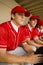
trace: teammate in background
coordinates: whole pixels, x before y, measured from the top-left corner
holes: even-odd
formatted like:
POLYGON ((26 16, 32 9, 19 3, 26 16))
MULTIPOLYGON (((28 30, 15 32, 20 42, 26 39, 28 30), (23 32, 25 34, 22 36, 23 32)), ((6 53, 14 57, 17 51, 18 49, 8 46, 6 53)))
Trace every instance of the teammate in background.
MULTIPOLYGON (((28 26, 30 30, 30 33, 31 33, 31 38, 34 40, 33 45, 35 45, 37 47, 39 46, 40 47, 40 44, 42 46, 43 45, 43 42, 39 39, 39 36, 41 36, 42 34, 41 31, 39 31, 39 29, 37 28, 37 23, 38 21, 37 21, 39 18, 38 16, 32 16, 30 17, 30 22, 29 22, 28 26), (38 44, 34 44, 34 42, 38 44), (39 44, 39 45, 36 45, 39 44)), ((29 42, 29 41, 28 41, 29 42)), ((30 44, 30 43, 29 43, 30 44)), ((31 44, 32 44, 32 43, 31 44)))

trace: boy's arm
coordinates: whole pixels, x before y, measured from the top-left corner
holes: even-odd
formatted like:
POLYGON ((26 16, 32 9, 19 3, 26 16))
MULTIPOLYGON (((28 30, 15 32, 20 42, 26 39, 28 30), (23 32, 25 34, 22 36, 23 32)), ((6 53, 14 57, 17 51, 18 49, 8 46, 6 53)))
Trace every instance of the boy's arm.
POLYGON ((35 52, 33 50, 30 46, 31 45, 28 45, 26 42, 22 44, 23 49, 28 53, 30 54, 35 52))
POLYGON ((36 44, 38 43, 33 41, 35 40, 31 40, 27 39, 27 43, 30 45, 32 45, 38 48, 43 46, 41 45, 43 44, 36 44))
POLYGON ((17 63, 15 62, 20 63, 25 62, 26 58, 26 57, 21 56, 17 56, 13 54, 10 54, 6 52, 6 48, 0 48, 0 62, 4 62, 11 63, 17 63))
POLYGON ((33 64, 40 63, 40 59, 42 59, 42 56, 41 58, 42 55, 37 55, 33 54, 29 56, 17 56, 12 54, 8 54, 6 51, 6 48, 0 48, 0 62, 13 63, 11 64, 16 63, 22 63, 27 62, 33 64))
POLYGON ((43 41, 40 40, 39 37, 36 37, 35 39, 34 37, 34 41, 39 44, 43 46, 43 41))

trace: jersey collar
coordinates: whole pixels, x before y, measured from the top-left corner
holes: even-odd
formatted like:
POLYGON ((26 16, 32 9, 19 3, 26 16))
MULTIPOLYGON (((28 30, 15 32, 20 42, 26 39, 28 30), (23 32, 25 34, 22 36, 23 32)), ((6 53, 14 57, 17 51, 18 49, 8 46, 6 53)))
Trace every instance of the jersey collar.
POLYGON ((16 26, 13 22, 12 20, 11 23, 11 24, 16 31, 17 33, 18 31, 18 26, 16 26))

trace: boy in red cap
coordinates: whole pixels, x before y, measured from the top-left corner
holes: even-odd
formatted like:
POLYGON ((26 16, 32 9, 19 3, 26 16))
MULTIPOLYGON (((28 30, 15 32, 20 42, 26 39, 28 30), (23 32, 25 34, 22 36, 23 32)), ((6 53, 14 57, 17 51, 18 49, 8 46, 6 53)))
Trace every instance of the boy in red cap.
MULTIPOLYGON (((39 44, 41 44, 39 43, 43 44, 43 42, 40 40, 39 39, 38 37, 42 35, 41 32, 41 30, 40 32, 38 28, 35 28, 37 24, 37 19, 40 17, 36 16, 31 16, 30 19, 30 24, 28 24, 29 30, 30 28, 31 35, 31 39, 34 39, 35 42, 39 44), (40 41, 40 43, 38 42, 40 41), (37 40, 38 40, 38 41, 37 42, 37 40)), ((37 45, 36 44, 36 46, 37 46, 37 45)), ((39 45, 39 47, 40 47, 40 46, 39 45)))
MULTIPOLYGON (((11 21, 8 21, 2 24, 0 24, 0 62, 1 62, 0 65, 1 65, 1 63, 11 63, 12 64, 16 62, 21 63, 28 62, 29 63, 36 64, 34 63, 39 63, 40 59, 41 57, 42 59, 41 55, 33 55, 33 54, 29 56, 19 56, 12 54, 7 53, 7 51, 10 51, 15 50, 22 42, 22 44, 26 42, 23 42, 26 40, 21 41, 23 40, 19 37, 21 37, 20 33, 23 32, 19 30, 24 29, 19 26, 24 25, 25 17, 26 15, 27 17, 27 12, 29 15, 29 11, 28 13, 22 6, 16 6, 16 7, 12 9, 11 14, 11 21), (34 59, 35 59, 35 60, 34 61, 34 59)), ((2 65, 6 65, 8 64, 4 64, 2 65)))

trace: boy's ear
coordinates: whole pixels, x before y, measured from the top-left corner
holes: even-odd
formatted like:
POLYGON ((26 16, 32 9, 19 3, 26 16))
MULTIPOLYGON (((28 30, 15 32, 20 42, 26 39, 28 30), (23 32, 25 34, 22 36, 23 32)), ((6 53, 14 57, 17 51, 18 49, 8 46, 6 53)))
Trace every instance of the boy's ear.
POLYGON ((11 16, 13 19, 15 18, 13 13, 11 16))

